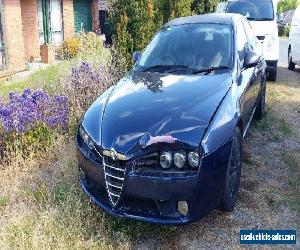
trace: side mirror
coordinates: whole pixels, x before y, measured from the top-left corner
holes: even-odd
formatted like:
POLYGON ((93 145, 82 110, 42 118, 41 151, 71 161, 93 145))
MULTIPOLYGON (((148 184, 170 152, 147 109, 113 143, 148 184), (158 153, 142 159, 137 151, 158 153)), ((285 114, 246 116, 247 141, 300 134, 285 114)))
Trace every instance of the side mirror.
POLYGON ((258 54, 252 51, 248 51, 245 56, 244 63, 244 68, 248 68, 256 66, 259 62, 261 58, 262 57, 258 54))
POLYGON ((143 54, 139 51, 135 51, 132 56, 132 59, 135 64, 141 57, 142 55, 143 54))

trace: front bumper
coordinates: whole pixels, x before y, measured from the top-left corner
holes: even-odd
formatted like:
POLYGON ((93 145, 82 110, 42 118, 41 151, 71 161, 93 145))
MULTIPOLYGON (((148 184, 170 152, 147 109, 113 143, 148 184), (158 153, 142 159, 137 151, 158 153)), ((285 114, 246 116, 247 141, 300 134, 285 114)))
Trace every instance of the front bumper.
POLYGON ((162 174, 158 175, 136 173, 130 165, 127 166, 122 194, 117 205, 113 206, 110 202, 106 189, 104 168, 99 164, 91 159, 78 147, 78 161, 81 174, 81 185, 83 190, 96 205, 112 215, 122 218, 126 218, 153 223, 168 224, 174 225, 179 224, 185 224, 200 219, 218 206, 221 198, 224 185, 231 143, 229 142, 203 158, 200 169, 197 173, 191 174, 187 173, 180 175, 166 175, 162 174), (188 204, 188 211, 187 215, 180 214, 177 207, 178 201, 186 201, 188 204))

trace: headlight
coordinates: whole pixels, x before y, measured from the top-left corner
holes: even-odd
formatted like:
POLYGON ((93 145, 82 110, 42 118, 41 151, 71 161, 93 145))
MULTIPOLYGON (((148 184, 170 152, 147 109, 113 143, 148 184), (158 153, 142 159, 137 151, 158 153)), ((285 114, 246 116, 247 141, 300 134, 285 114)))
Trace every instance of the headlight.
POLYGON ((163 169, 168 170, 172 168, 182 169, 189 170, 187 169, 193 170, 197 170, 199 166, 200 162, 200 154, 196 151, 192 151, 187 152, 182 150, 176 152, 166 151, 162 152, 159 157, 159 161, 160 165, 163 169))
POLYGON ((163 152, 160 157, 160 164, 162 167, 162 168, 166 169, 170 168, 170 167, 172 163, 172 154, 169 152, 163 152))
POLYGON ((189 165, 193 168, 197 168, 199 164, 199 158, 200 158, 198 153, 196 152, 190 152, 188 155, 188 159, 189 165))
POLYGON ((83 140, 86 145, 91 149, 92 149, 96 146, 95 145, 93 141, 81 125, 79 129, 79 134, 80 136, 83 140))
POLYGON ((174 156, 174 162, 175 166, 181 169, 185 165, 186 157, 186 153, 184 152, 177 152, 179 153, 175 153, 174 156))

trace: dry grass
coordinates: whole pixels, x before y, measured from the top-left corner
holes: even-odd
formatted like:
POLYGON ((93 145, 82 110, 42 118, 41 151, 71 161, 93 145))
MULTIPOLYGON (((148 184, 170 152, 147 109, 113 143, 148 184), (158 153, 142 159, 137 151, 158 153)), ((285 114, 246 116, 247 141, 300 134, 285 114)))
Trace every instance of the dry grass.
POLYGON ((233 213, 224 213, 215 211, 197 223, 181 227, 172 228, 145 224, 112 218, 90 203, 79 187, 78 181, 75 148, 72 142, 60 141, 52 152, 46 156, 30 159, 22 164, 3 167, 0 171, 0 249, 46 249, 50 248, 77 249, 103 249, 118 248, 122 249, 137 248, 168 248, 172 249, 187 248, 240 248, 239 241, 239 229, 299 229, 299 217, 300 137, 300 72, 291 72, 281 69, 279 82, 274 84, 268 83, 268 106, 267 113, 263 120, 253 124, 244 144, 243 171, 239 201, 233 213))

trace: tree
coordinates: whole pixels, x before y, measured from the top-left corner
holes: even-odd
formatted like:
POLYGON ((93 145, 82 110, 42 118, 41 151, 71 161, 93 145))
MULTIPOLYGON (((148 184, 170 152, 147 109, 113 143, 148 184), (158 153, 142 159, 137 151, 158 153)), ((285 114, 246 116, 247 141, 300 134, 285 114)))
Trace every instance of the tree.
POLYGON ((202 14, 214 12, 217 5, 220 1, 221 0, 194 0, 192 4, 192 9, 195 14, 202 14))
POLYGON ((286 11, 296 9, 299 4, 300 4, 300 0, 283 0, 279 2, 277 6, 277 13, 281 13, 286 11))
POLYGON ((176 17, 191 15, 192 13, 191 7, 193 0, 112 0, 111 4, 112 8, 111 19, 114 43, 118 56, 126 58, 126 61, 129 68, 132 65, 131 56, 134 51, 139 50, 143 50, 155 33, 163 24, 176 17))

